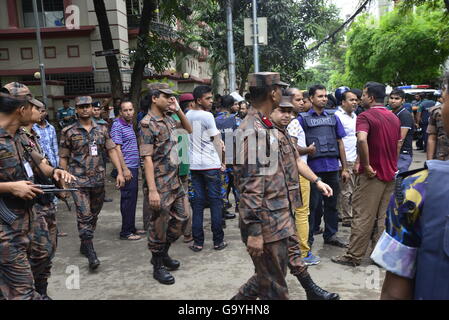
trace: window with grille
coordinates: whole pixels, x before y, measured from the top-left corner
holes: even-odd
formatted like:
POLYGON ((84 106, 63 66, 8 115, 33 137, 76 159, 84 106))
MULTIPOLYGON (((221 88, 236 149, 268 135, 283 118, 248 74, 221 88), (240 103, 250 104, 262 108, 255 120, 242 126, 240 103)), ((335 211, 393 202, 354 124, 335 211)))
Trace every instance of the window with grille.
MULTIPOLYGON (((64 0, 36 0, 37 6, 38 15, 40 27, 60 27, 65 25, 64 18, 64 0)), ((36 27, 33 8, 32 0, 22 0, 22 7, 24 23, 24 27, 36 27)))

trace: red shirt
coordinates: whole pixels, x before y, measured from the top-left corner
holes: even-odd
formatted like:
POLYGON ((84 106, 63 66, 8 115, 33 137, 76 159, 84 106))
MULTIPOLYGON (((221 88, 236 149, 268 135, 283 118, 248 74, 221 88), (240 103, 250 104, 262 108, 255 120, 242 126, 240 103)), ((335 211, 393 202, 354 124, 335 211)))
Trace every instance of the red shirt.
MULTIPOLYGON (((371 167, 377 172, 376 176, 379 180, 388 182, 394 180, 397 169, 398 154, 397 149, 398 142, 401 138, 400 125, 400 121, 396 115, 382 106, 374 106, 359 115, 356 122, 356 132, 364 132, 368 133, 368 137, 369 159, 371 167)), ((363 163, 360 163, 359 173, 364 173, 363 163)))

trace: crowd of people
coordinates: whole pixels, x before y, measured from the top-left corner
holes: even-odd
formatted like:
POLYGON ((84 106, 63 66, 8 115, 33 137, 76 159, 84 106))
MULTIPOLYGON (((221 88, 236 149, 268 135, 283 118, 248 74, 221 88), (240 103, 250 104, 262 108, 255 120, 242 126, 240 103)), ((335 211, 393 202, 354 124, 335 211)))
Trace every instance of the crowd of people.
MULTIPOLYGON (((340 295, 323 290, 312 279, 306 268, 322 262, 313 252, 314 237, 322 233, 325 245, 345 248, 345 254, 331 258, 333 263, 356 267, 369 254, 373 263, 386 269, 387 275, 382 293, 383 298, 425 298, 438 294, 424 286, 427 277, 414 270, 433 257, 431 247, 420 256, 420 247, 444 238, 444 230, 427 237, 428 230, 437 217, 420 230, 417 225, 428 218, 420 214, 433 209, 423 208, 425 184, 442 184, 434 174, 448 174, 445 162, 429 162, 425 170, 409 172, 413 157, 415 132, 419 131, 428 160, 449 160, 448 117, 443 106, 449 103, 447 83, 438 102, 419 97, 408 106, 404 90, 396 89, 387 95, 384 83, 368 82, 363 89, 338 88, 333 96, 323 85, 315 85, 304 91, 282 82, 278 73, 264 72, 248 75, 248 93, 243 97, 235 92, 224 96, 214 95, 211 87, 202 85, 177 97, 167 83, 151 83, 137 107, 127 100, 115 99, 96 102, 89 96, 76 97, 74 109, 66 99, 55 117, 61 130, 59 136, 49 121, 46 106, 34 97, 25 85, 11 82, 0 90, 0 292, 3 299, 49 299, 47 288, 56 247, 57 224, 56 219, 57 204, 72 195, 75 204, 81 254, 86 256, 90 270, 96 270, 101 264, 94 247, 94 237, 98 218, 105 200, 106 165, 112 163, 117 187, 121 192, 120 207, 123 222, 118 238, 132 241, 139 240, 146 234, 153 267, 153 276, 159 283, 168 285, 176 283, 172 271, 180 268, 181 262, 169 256, 169 249, 181 236, 195 254, 204 249, 204 210, 210 208, 213 250, 225 250, 228 245, 225 239, 226 220, 238 218, 242 239, 255 266, 255 274, 238 291, 232 299, 289 299, 285 278, 288 267, 311 300, 338 300, 340 295), (143 229, 136 229, 136 209, 139 192, 139 174, 142 179, 143 201, 143 229), (339 236, 339 227, 351 229, 349 244, 339 236), (411 292, 415 280, 419 291, 411 292)), ((434 209, 444 209, 436 191, 426 199, 432 198, 434 209)))

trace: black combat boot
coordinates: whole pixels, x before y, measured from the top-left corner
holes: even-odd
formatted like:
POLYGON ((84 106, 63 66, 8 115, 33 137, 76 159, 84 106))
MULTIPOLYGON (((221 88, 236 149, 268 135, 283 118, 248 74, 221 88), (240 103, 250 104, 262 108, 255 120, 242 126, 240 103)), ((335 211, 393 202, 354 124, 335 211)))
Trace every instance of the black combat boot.
POLYGON ((90 240, 86 240, 88 241, 84 241, 84 245, 86 249, 86 255, 88 259, 89 265, 89 269, 91 270, 95 270, 100 265, 100 261, 97 257, 96 253, 93 246, 93 242, 90 240))
POLYGON ((35 286, 36 292, 40 294, 43 301, 44 300, 52 300, 47 294, 47 289, 48 283, 36 283, 35 286))
POLYGON ((153 265, 153 277, 158 281, 163 284, 168 284, 168 285, 176 283, 175 282, 175 278, 168 272, 163 263, 164 254, 162 253, 153 253, 152 260, 151 258, 151 262, 153 265))
POLYGON ((164 253, 163 260, 163 264, 166 268, 168 271, 172 271, 177 270, 180 266, 180 262, 177 260, 171 258, 168 254, 169 249, 171 244, 167 242, 165 245, 163 253, 164 253))
POLYGON ((313 282, 313 281, 308 273, 309 272, 303 272, 302 274, 297 276, 298 279, 300 283, 305 290, 306 292, 307 300, 339 300, 340 296, 336 293, 331 293, 321 288, 313 282))

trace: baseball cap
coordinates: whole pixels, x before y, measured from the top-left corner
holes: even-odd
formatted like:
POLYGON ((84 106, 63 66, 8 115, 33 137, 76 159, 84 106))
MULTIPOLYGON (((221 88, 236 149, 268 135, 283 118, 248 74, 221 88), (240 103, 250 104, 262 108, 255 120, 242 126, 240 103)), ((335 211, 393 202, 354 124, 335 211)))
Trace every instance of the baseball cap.
POLYGON ((166 83, 150 83, 152 84, 148 84, 147 87, 150 90, 157 90, 168 95, 174 95, 175 93, 170 88, 169 90, 169 85, 166 83))
POLYGON ((268 86, 277 85, 284 87, 288 87, 290 85, 280 80, 280 74, 276 72, 259 72, 257 73, 252 73, 248 75, 248 83, 249 87, 264 87, 268 86))
POLYGON ((179 98, 179 103, 181 103, 185 101, 193 101, 195 100, 193 94, 191 93, 183 93, 185 94, 181 94, 179 98))
POLYGON ((40 108, 44 107, 44 104, 38 100, 34 98, 30 90, 26 85, 16 82, 11 82, 2 87, 3 91, 7 91, 10 96, 18 98, 24 98, 30 103, 40 108))
POLYGON ((288 108, 292 108, 294 107, 292 103, 291 102, 291 98, 293 97, 289 96, 282 96, 281 101, 279 105, 279 107, 288 108))

